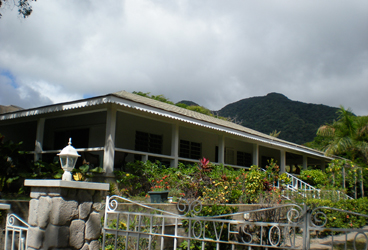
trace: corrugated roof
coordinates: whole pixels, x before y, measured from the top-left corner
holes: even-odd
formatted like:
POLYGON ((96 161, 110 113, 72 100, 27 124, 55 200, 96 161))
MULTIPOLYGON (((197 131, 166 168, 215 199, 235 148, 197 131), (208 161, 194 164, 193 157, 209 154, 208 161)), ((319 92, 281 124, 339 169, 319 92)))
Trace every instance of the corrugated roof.
POLYGON ((282 148, 286 148, 329 159, 332 158, 324 156, 324 153, 307 147, 286 141, 280 139, 228 121, 220 119, 163 102, 124 91, 120 91, 112 94, 85 99, 51 105, 30 109, 17 111, 0 115, 0 120, 6 120, 37 115, 87 107, 108 103, 113 103, 135 109, 174 119, 217 130, 269 144, 278 146, 282 148))
MULTIPOLYGON (((209 123, 214 124, 234 130, 255 136, 256 137, 249 137, 249 138, 265 142, 266 143, 277 145, 281 147, 286 147, 298 151, 303 150, 309 151, 309 153, 313 152, 319 156, 331 159, 330 157, 325 157, 323 152, 316 150, 297 144, 286 141, 257 131, 240 125, 235 123, 200 113, 166 103, 162 102, 149 98, 134 94, 124 91, 120 91, 112 94, 115 96, 135 102, 150 106, 156 108, 198 120, 209 123)), ((244 136, 237 133, 232 133, 240 136, 244 136)))

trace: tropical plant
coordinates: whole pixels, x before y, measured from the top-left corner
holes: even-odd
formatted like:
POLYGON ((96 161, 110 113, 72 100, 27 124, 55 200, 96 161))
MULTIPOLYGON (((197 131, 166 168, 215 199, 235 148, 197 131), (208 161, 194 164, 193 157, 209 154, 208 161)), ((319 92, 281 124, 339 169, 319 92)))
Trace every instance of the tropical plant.
MULTIPOLYGON (((324 207, 329 207, 348 211, 356 213, 367 214, 368 212, 368 198, 361 198, 359 199, 338 200, 336 203, 330 200, 316 199, 309 199, 304 202, 311 208, 324 207)), ((365 217, 347 213, 342 212, 334 210, 324 209, 323 211, 326 215, 325 219, 327 219, 325 227, 330 228, 360 228, 366 225, 367 220, 365 217)))
MULTIPOLYGON (((355 191, 349 191, 357 195, 356 184, 359 182, 364 182, 365 187, 362 191, 362 197, 368 188, 368 116, 356 116, 348 109, 341 106, 338 112, 338 119, 332 123, 321 126, 317 131, 317 135, 313 142, 307 144, 309 146, 319 150, 324 151, 326 155, 334 155, 343 157, 350 160, 355 167, 357 165, 361 167, 360 175, 352 172, 354 180, 349 182, 351 187, 352 183, 356 186, 352 187, 355 191)), ((337 176, 336 171, 332 171, 333 175, 337 176)))
POLYGON ((352 114, 350 110, 341 106, 338 112, 339 116, 339 119, 331 124, 327 124, 320 127, 317 132, 317 135, 323 138, 316 147, 324 152, 328 155, 338 155, 343 156, 354 161, 359 160, 363 161, 366 165, 368 162, 368 116, 357 117, 352 114))
POLYGON ((317 169, 312 169, 314 170, 302 170, 300 175, 299 178, 305 182, 319 189, 327 185, 328 181, 328 178, 326 173, 321 170, 317 169))

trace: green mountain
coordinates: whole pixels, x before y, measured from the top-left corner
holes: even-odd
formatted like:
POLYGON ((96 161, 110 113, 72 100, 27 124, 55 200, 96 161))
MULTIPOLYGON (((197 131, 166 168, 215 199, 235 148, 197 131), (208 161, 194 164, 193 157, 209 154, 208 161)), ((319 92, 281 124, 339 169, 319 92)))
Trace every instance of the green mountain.
POLYGON ((198 106, 200 105, 192 101, 187 100, 183 100, 175 104, 180 104, 178 103, 184 104, 188 106, 198 106))
POLYGON ((329 123, 337 119, 337 113, 338 108, 330 107, 325 105, 309 104, 291 100, 282 94, 274 93, 269 93, 268 95, 260 97, 254 97, 241 100, 227 105, 216 113, 221 116, 231 118, 236 122, 246 127, 268 134, 274 131, 281 131, 279 138, 299 144, 303 144, 313 140, 319 127, 324 124, 329 123))

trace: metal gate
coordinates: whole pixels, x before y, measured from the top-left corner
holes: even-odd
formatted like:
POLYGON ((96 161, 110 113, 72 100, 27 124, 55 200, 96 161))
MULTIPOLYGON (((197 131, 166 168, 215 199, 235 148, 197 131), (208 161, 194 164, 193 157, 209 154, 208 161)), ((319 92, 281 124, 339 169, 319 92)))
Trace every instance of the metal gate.
POLYGON ((317 243, 320 250, 322 244, 328 249, 336 249, 336 244, 340 243, 339 249, 354 249, 358 250, 367 249, 368 241, 366 234, 368 229, 359 229, 325 228, 328 219, 328 211, 334 210, 352 216, 368 218, 368 216, 338 209, 323 207, 312 209, 294 204, 289 204, 243 212, 207 217, 199 216, 203 206, 198 200, 191 201, 181 200, 177 203, 177 212, 170 212, 144 205, 119 196, 106 197, 105 216, 103 230, 103 249, 214 249, 218 250, 227 249, 314 249, 317 243), (314 236, 324 232, 328 232, 332 236, 325 238, 325 242, 315 241, 314 236), (348 248, 347 241, 353 231, 355 235, 352 240, 353 248, 348 248), (134 205, 134 212, 124 207, 128 202, 134 205), (363 247, 357 245, 357 238, 363 238, 363 247), (344 242, 336 239, 344 236, 344 242), (334 235, 340 233, 338 237, 334 235))
POLYGON ((6 250, 10 249, 12 250, 17 249, 22 250, 26 249, 27 243, 27 234, 29 226, 30 225, 16 215, 14 214, 8 214, 6 220, 5 238, 4 249, 6 250))

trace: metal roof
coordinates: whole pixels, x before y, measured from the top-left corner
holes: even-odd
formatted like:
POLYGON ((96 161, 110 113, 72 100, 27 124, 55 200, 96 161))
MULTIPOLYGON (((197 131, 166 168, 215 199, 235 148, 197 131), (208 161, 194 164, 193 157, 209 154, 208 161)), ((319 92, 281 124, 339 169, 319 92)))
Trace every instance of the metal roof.
POLYGON ((23 117, 27 117, 44 114, 95 106, 108 103, 111 103, 146 112, 176 120, 224 132, 264 143, 291 150, 331 160, 331 157, 325 156, 323 152, 277 138, 231 122, 186 109, 173 105, 124 91, 120 91, 118 92, 102 96, 51 105, 23 110, 2 114, 0 114, 0 121, 15 119, 23 117))

